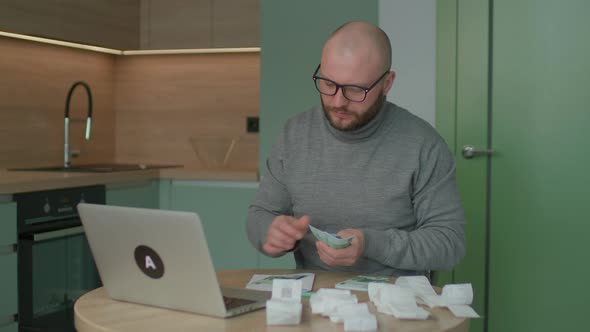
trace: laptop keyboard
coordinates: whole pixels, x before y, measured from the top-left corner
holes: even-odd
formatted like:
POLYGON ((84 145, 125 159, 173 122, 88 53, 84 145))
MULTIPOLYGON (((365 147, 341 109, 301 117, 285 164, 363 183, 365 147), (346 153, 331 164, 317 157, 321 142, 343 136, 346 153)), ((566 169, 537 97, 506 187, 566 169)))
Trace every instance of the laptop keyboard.
POLYGON ((246 299, 234 298, 223 296, 224 303, 227 310, 228 310, 252 303, 255 303, 255 301, 246 299))

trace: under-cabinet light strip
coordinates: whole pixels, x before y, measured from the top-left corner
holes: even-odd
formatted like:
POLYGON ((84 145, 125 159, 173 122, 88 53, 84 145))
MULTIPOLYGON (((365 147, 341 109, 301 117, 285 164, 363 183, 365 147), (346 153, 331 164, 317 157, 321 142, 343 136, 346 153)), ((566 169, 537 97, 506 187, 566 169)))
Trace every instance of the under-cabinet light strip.
POLYGON ((118 55, 122 55, 124 53, 122 51, 118 50, 101 47, 69 42, 39 37, 30 36, 26 35, 12 33, 0 31, 0 36, 2 36, 19 39, 38 42, 55 45, 87 50, 98 52, 118 55))
POLYGON ((260 52, 260 48, 256 47, 252 47, 248 48, 213 48, 191 49, 176 49, 154 50, 128 50, 122 51, 122 55, 151 55, 174 54, 197 54, 220 53, 256 53, 260 52))
POLYGON ((63 41, 39 37, 0 31, 0 36, 38 42, 55 45, 92 51, 117 55, 154 55, 177 54, 204 54, 227 53, 260 53, 260 47, 236 48, 213 48, 191 49, 176 49, 154 50, 119 50, 95 46, 77 43, 63 41))

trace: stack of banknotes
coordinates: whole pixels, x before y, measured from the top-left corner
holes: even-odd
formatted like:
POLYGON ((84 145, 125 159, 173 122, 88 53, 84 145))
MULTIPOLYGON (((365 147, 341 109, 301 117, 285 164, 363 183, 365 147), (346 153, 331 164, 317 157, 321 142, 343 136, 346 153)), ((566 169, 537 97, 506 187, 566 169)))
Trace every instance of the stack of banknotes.
POLYGON ((332 234, 318 229, 310 225, 308 226, 312 232, 317 239, 325 243, 330 247, 339 249, 349 247, 354 237, 343 238, 335 234, 332 234))

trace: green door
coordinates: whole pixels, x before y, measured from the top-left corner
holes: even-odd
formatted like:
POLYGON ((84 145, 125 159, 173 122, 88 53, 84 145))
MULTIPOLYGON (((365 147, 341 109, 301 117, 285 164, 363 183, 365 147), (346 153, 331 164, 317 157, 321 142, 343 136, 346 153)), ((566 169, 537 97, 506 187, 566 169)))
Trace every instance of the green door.
MULTIPOLYGON (((590 10, 590 1, 514 0, 443 1, 447 14, 439 6, 439 17, 456 23, 454 55, 448 49, 445 54, 454 61, 455 68, 445 77, 456 84, 451 89, 452 98, 438 100, 437 123, 456 150, 458 180, 468 217, 468 256, 454 271, 454 282, 473 282, 476 289, 476 309, 488 318, 472 324, 473 330, 502 331, 574 331, 582 329, 590 302, 585 284, 590 270, 584 243, 590 233, 590 225, 587 221, 590 210, 590 175, 586 169, 590 159, 585 147, 590 137, 586 127, 590 122, 590 21, 586 17, 590 10), (461 150, 466 144, 482 149, 492 147, 496 152, 490 157, 482 156, 469 159, 461 158, 461 150)), ((439 94, 443 92, 441 76, 438 82, 439 94)), ((445 58, 439 54, 438 65, 445 58)))
MULTIPOLYGON (((452 273, 439 273, 435 279, 438 287, 448 283, 471 283, 474 290, 473 308, 482 316, 486 316, 486 306, 487 208, 488 158, 462 159, 461 152, 463 146, 469 144, 479 148, 488 147, 488 98, 489 8, 487 0, 437 0, 437 49, 436 126, 456 155, 458 186, 461 194, 467 221, 465 229, 466 243, 466 256, 452 273)), ((484 332, 485 318, 470 321, 470 332, 484 332)))
POLYGON ((590 305, 589 292, 584 285, 590 272, 588 251, 585 244, 590 234, 590 181, 588 144, 590 137, 587 127, 590 123, 590 21, 587 16, 590 11, 590 1, 562 0, 493 0, 493 60, 491 104, 492 116, 492 145, 498 152, 491 161, 489 312, 489 331, 576 331, 587 324, 586 317, 590 305))

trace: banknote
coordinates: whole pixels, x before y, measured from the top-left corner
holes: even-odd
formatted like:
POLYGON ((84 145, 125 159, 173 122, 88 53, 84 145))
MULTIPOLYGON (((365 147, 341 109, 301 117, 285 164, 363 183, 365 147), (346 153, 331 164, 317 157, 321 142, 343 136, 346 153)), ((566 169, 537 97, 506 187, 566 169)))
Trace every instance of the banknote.
POLYGON ((339 249, 349 247, 354 237, 347 238, 343 238, 338 235, 329 233, 321 230, 309 224, 309 228, 317 239, 325 243, 330 247, 339 249))
POLYGON ((311 225, 309 225, 309 227, 312 232, 316 238, 320 241, 324 242, 326 241, 325 232, 322 231, 316 228, 311 225))

